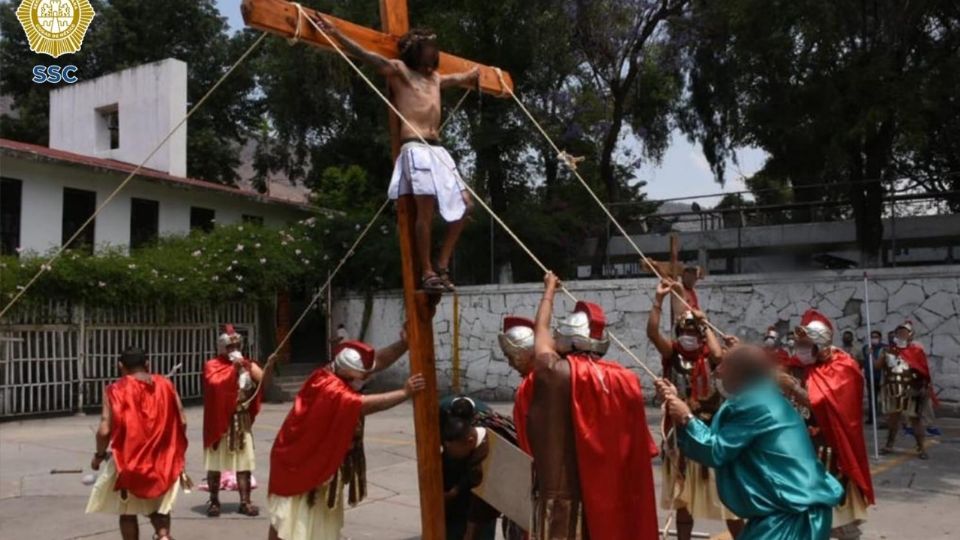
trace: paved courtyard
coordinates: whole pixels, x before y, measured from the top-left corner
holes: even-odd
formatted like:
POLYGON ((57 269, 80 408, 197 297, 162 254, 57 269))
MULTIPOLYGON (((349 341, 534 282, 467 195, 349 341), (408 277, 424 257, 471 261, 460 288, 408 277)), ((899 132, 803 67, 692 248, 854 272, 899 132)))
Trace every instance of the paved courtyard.
MULTIPOLYGON (((0 424, 0 538, 42 540, 119 538, 115 516, 83 514, 89 489, 80 483, 81 475, 50 475, 50 469, 87 469, 93 449, 93 430, 99 418, 89 416, 26 420, 0 424)), ((865 539, 923 540, 957 538, 957 516, 960 500, 960 419, 942 419, 938 423, 944 433, 930 448, 931 460, 924 462, 913 458, 906 437, 899 441, 903 453, 883 458, 872 467, 879 500, 865 528, 865 539)), ((355 539, 397 540, 418 538, 419 520, 411 406, 404 405, 368 419, 366 436, 369 488, 369 499, 346 513, 345 537, 355 539)), ((224 515, 216 520, 204 517, 206 493, 197 491, 180 496, 174 513, 173 533, 178 540, 217 538, 266 538, 268 524, 267 517, 249 518, 236 515, 236 493, 223 494, 224 515)), ((254 502, 265 509, 270 445, 290 405, 266 405, 254 428, 259 469, 254 473, 262 487, 254 492, 254 502)), ((197 483, 203 476, 201 438, 202 410, 198 407, 188 408, 190 447, 188 454, 188 472, 197 483)), ((723 531, 719 522, 696 523, 696 530, 715 535, 723 531)), ((659 411, 648 409, 651 424, 659 419, 659 411)), ((149 527, 144 519, 141 538, 149 538, 149 527)), ((497 405, 498 410, 509 411, 509 404, 497 405)), ((660 463, 655 461, 658 480, 660 463)))

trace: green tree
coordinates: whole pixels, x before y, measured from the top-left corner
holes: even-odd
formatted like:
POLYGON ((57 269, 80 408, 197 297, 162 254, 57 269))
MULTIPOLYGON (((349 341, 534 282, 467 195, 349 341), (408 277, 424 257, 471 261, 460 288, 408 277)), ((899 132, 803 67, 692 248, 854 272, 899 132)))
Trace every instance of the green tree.
POLYGON ((674 27, 674 35, 686 52, 690 68, 688 112, 680 123, 688 134, 700 141, 719 181, 723 181, 725 160, 740 146, 755 145, 771 155, 761 174, 770 180, 791 185, 796 202, 828 202, 842 196, 852 204, 862 265, 877 264, 882 248, 882 200, 897 178, 915 178, 931 190, 956 188, 957 138, 960 116, 957 100, 960 36, 960 5, 950 0, 933 0, 907 3, 894 0, 818 0, 802 2, 779 0, 733 0, 725 2, 696 1, 688 17, 674 27))
MULTIPOLYGON (((78 65, 80 79, 89 79, 144 63, 173 57, 188 63, 188 105, 195 103, 214 83, 251 42, 255 34, 247 31, 230 37, 225 18, 221 17, 214 0, 167 0, 162 6, 137 0, 94 0, 93 4, 96 14, 80 52, 53 60, 30 52, 25 35, 15 16, 15 6, 9 2, 0 3, 0 60, 5 68, 0 73, 0 93, 13 98, 13 115, 5 115, 0 123, 0 135, 18 140, 46 145, 48 141, 48 92, 56 86, 34 84, 31 80, 31 68, 39 62, 78 65)), ((243 64, 234 72, 188 123, 188 175, 202 179, 230 184, 236 181, 239 149, 258 116, 258 110, 251 98, 255 80, 251 65, 243 64)))

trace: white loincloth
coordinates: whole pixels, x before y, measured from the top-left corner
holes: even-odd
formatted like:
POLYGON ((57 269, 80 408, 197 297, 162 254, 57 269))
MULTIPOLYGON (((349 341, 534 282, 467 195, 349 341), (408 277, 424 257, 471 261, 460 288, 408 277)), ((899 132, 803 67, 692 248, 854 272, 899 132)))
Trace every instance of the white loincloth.
POLYGON ((389 198, 395 200, 402 195, 430 195, 436 198, 440 214, 447 223, 459 220, 465 215, 466 207, 463 193, 466 187, 450 154, 441 146, 426 145, 418 141, 404 143, 397 158, 388 191, 389 198))
MULTIPOLYGON (((344 512, 343 497, 339 493, 334 508, 328 508, 327 503, 328 490, 332 487, 330 482, 316 490, 313 506, 308 504, 309 492, 292 497, 268 495, 268 508, 270 515, 270 524, 277 532, 280 540, 339 540, 344 521, 344 512)), ((342 483, 338 483, 333 489, 342 489, 342 483)))
POLYGON ((104 462, 104 469, 93 486, 88 502, 85 513, 108 513, 118 515, 149 515, 154 513, 169 514, 174 506, 180 487, 179 477, 163 496, 152 499, 142 499, 128 493, 127 498, 123 499, 120 491, 114 490, 114 485, 117 478, 117 472, 113 459, 104 462))
POLYGON ((218 443, 216 449, 212 447, 204 449, 204 470, 214 472, 227 471, 246 472, 255 470, 255 460, 254 441, 251 432, 244 432, 244 449, 237 451, 230 451, 226 434, 218 443))

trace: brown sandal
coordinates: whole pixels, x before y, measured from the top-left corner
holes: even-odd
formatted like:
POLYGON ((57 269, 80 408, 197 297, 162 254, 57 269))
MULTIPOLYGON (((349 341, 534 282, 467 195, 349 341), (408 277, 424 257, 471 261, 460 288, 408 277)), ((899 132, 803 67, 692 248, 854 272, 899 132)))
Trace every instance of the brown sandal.
POLYGON ((446 285, 443 279, 437 274, 431 274, 423 277, 421 281, 421 289, 425 292, 432 294, 440 294, 447 291, 446 285))
POLYGON ((238 509, 238 513, 244 515, 251 517, 255 517, 259 515, 259 509, 255 506, 248 502, 241 502, 238 509))
POLYGON ((219 517, 221 514, 221 507, 219 501, 208 501, 207 516, 210 517, 219 517))
POLYGON ((450 273, 448 269, 444 268, 445 269, 438 269, 438 276, 443 282, 446 292, 455 292, 455 286, 450 278, 450 273))

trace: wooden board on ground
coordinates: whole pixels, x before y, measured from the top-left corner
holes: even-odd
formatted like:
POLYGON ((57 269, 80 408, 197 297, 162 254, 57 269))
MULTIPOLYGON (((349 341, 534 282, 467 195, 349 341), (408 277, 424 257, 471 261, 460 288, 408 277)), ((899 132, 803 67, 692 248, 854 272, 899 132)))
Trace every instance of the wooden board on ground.
POLYGON ((532 519, 532 458, 492 430, 487 428, 486 436, 489 440, 489 453, 483 465, 483 478, 481 484, 471 491, 526 531, 532 519))

